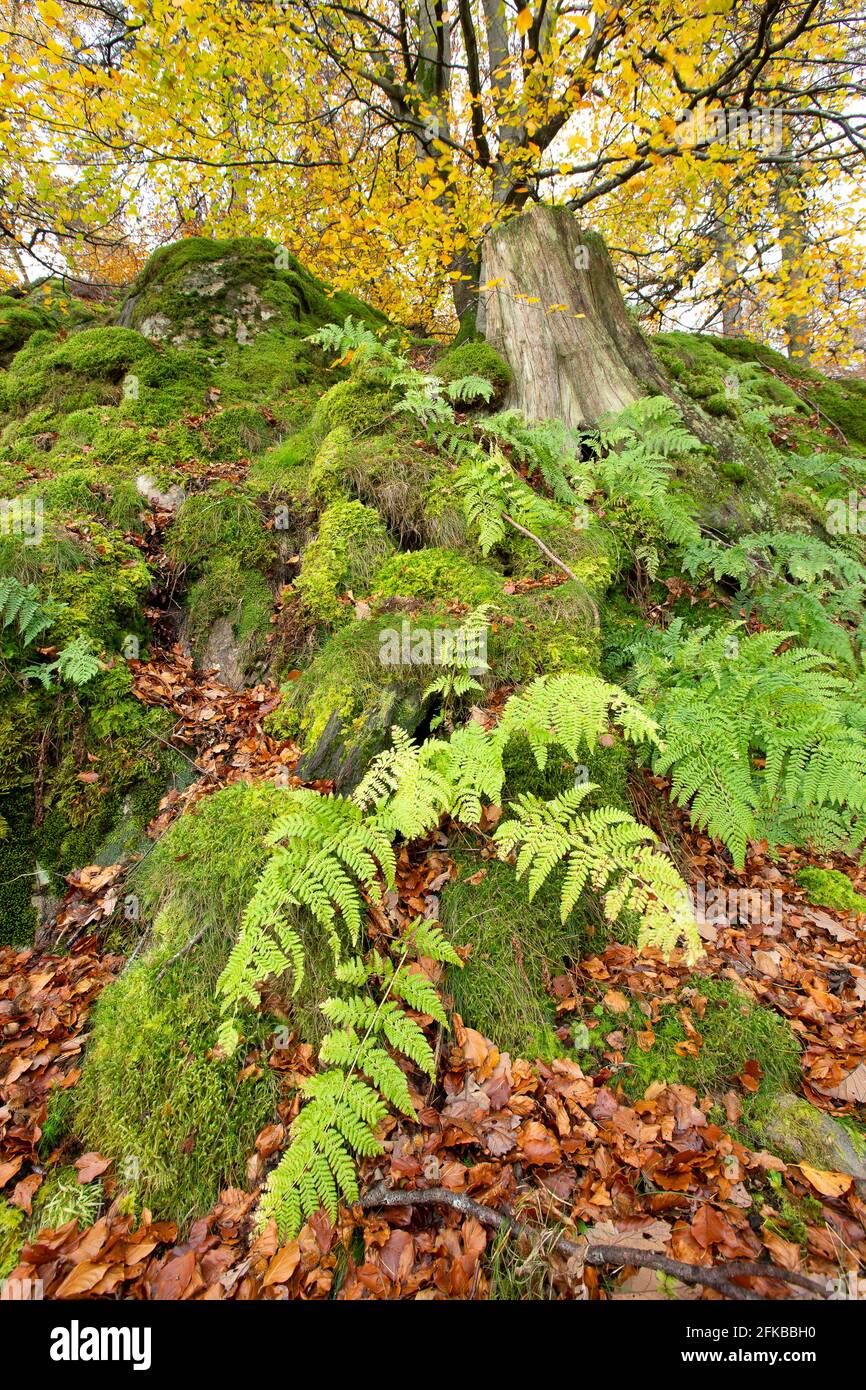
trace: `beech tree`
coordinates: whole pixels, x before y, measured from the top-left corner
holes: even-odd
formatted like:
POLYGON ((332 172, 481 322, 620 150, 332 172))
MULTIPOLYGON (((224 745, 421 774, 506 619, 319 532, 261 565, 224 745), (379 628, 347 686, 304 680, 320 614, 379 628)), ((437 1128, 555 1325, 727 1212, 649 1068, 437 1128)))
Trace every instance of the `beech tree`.
POLYGON ((449 282, 458 315, 475 308, 480 242, 487 231, 535 201, 563 204, 606 235, 639 305, 657 321, 692 303, 711 326, 730 324, 735 302, 758 302, 770 328, 804 352, 803 337, 846 333, 862 311, 863 274, 855 251, 863 217, 855 192, 866 140, 866 122, 856 107, 864 92, 864 38, 855 0, 474 0, 299 0, 291 5, 267 0, 14 0, 0 34, 0 84, 9 112, 0 132, 5 157, 0 206, 4 266, 18 277, 23 253, 48 267, 67 266, 82 243, 111 248, 121 226, 149 217, 154 241, 199 228, 215 235, 255 231, 285 242, 317 270, 411 321, 443 325, 449 314, 440 286, 449 282), (834 276, 848 285, 851 313, 826 313, 821 285, 834 276))

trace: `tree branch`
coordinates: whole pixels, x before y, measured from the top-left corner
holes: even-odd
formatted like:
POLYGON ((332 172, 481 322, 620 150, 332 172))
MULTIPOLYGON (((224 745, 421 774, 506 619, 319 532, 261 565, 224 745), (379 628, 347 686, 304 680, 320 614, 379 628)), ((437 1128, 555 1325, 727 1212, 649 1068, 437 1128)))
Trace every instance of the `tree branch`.
MULTIPOLYGON (((578 1244, 559 1233, 551 1247, 568 1258, 577 1258, 585 1265, 652 1269, 691 1285, 703 1285, 721 1292, 734 1300, 756 1301, 760 1296, 752 1291, 731 1282, 731 1277, 760 1277, 794 1285, 806 1290, 819 1299, 827 1296, 826 1286, 801 1274, 758 1262, 736 1261, 717 1266, 703 1267, 676 1260, 653 1251, 636 1249, 628 1246, 578 1244)), ((394 1207, 446 1206, 465 1216, 472 1216, 487 1229, 507 1229, 512 1235, 532 1237, 539 1230, 518 1220, 508 1208, 497 1209, 485 1206, 465 1194, 438 1187, 412 1191, 395 1190, 380 1181, 362 1197, 359 1204, 363 1210, 394 1207)))

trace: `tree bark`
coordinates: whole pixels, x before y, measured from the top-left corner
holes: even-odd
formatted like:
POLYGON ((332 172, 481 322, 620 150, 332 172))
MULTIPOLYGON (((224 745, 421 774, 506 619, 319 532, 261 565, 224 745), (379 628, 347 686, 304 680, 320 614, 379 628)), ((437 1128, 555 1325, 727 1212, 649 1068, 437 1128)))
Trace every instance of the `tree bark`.
POLYGON ((582 232, 573 214, 564 208, 533 204, 527 211, 491 230, 483 244, 477 329, 508 361, 515 376, 506 403, 534 420, 556 419, 571 427, 594 425, 602 416, 620 410, 645 394, 671 394, 671 387, 628 313, 603 240, 594 234, 582 232))

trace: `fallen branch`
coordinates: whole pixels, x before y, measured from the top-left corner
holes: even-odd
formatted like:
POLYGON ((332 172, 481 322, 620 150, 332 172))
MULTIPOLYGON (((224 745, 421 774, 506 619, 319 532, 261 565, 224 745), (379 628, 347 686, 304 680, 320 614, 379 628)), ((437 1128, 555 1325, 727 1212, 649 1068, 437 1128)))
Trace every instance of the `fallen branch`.
POLYGON ((187 954, 191 950, 201 941, 204 935, 204 928, 198 932, 176 953, 167 960, 156 976, 156 982, 159 982, 167 972, 170 966, 187 954))
MULTIPOLYGON (((759 1262, 735 1261, 719 1266, 703 1267, 670 1258, 653 1251, 626 1246, 579 1244, 560 1234, 552 1241, 552 1248, 568 1258, 577 1257, 584 1265, 599 1266, 650 1268, 688 1284, 710 1287, 736 1300, 758 1300, 760 1296, 752 1291, 731 1282, 731 1277, 762 1277, 802 1287, 817 1297, 826 1297, 826 1289, 822 1284, 797 1273, 759 1262)), ((496 1209, 484 1206, 464 1194, 439 1187, 410 1191, 392 1189, 381 1181, 360 1199, 361 1208, 442 1205, 473 1217, 489 1230, 506 1228, 514 1235, 532 1237, 534 1228, 519 1221, 508 1208, 496 1209)))
MULTIPOLYGON (((581 582, 571 568, 559 557, 537 536, 530 530, 519 523, 507 513, 502 513, 503 520, 534 543, 548 558, 570 578, 582 588, 581 582)), ((584 593, 584 597, 591 610, 595 627, 600 627, 600 617, 598 608, 589 594, 584 593)))

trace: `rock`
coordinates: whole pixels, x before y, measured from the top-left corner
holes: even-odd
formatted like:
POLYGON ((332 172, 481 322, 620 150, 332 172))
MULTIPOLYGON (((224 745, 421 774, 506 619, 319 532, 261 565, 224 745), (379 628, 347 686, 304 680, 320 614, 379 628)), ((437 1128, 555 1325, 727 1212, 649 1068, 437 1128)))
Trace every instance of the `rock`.
POLYGON ((384 317, 345 292, 334 292, 303 267, 288 251, 261 237, 214 240, 192 237, 157 250, 140 273, 120 309, 118 325, 135 329, 147 338, 176 347, 199 343, 250 346, 261 334, 274 331, 301 340, 324 322, 341 322, 349 314, 376 326, 386 323, 384 317))
POLYGON ((859 1195, 866 1198, 866 1148, 859 1151, 849 1133, 841 1124, 800 1097, 784 1092, 776 1098, 762 1127, 762 1140, 769 1149, 791 1163, 806 1162, 817 1168, 853 1175, 859 1195))
POLYGON ((215 620, 210 630, 200 663, 202 669, 215 669, 221 682, 230 688, 236 690, 242 689, 246 683, 242 646, 235 633, 232 619, 226 615, 215 620))
POLYGON ((137 491, 152 505, 163 511, 176 512, 179 508, 184 499, 184 491, 177 483, 165 491, 160 490, 156 480, 146 474, 141 474, 136 477, 135 483, 137 491))

